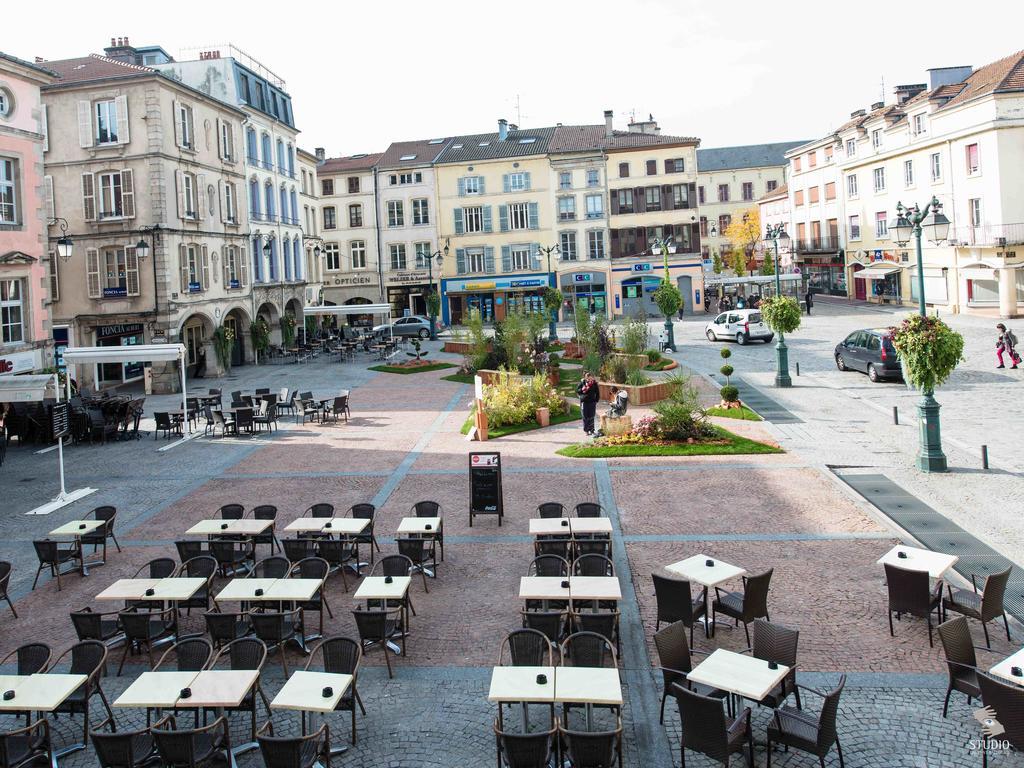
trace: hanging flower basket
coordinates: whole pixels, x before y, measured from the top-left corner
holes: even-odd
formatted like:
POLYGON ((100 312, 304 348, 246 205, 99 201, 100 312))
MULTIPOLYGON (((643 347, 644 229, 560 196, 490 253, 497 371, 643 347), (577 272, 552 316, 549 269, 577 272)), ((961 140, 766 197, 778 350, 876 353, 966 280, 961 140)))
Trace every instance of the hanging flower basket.
POLYGON ((898 326, 890 328, 890 337, 903 366, 905 378, 914 386, 930 392, 946 381, 963 357, 964 340, 962 336, 936 317, 915 314, 907 318, 898 326))

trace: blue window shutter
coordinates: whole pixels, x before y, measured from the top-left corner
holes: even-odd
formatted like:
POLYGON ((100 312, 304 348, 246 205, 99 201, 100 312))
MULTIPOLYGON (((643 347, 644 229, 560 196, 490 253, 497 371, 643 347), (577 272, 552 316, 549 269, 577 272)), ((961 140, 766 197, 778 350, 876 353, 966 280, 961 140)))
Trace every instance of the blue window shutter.
POLYGON ((510 192, 510 174, 503 174, 502 178, 503 186, 503 192, 507 193, 510 192))
POLYGON ((458 194, 460 197, 465 196, 465 178, 461 177, 458 180, 458 194))
POLYGON ((508 205, 499 205, 499 226, 501 232, 508 232, 508 205))
POLYGON ((529 228, 534 230, 539 229, 539 219, 538 204, 533 202, 529 203, 529 228))
POLYGON ((539 243, 531 243, 531 257, 534 271, 540 271, 542 267, 541 268, 540 250, 539 243))
POLYGON ((525 186, 525 190, 530 192, 531 188, 531 176, 530 172, 524 172, 525 186))
POLYGON ((458 274, 466 274, 466 252, 464 248, 456 248, 456 265, 458 274))
POLYGON ((485 184, 485 178, 482 176, 478 176, 478 188, 481 195, 486 193, 485 184))
POLYGON ((482 206, 483 217, 483 230, 486 234, 492 232, 492 225, 491 206, 482 206))
POLYGON ((296 191, 293 189, 290 194, 291 200, 291 215, 294 222, 298 223, 298 208, 296 191))
POLYGON ((463 208, 456 208, 454 211, 454 225, 456 234, 464 234, 463 215, 463 208))
POLYGON ((485 273, 494 274, 495 272, 495 265, 494 248, 489 246, 484 248, 485 273))
POLYGON ((502 268, 503 272, 508 272, 512 271, 511 254, 511 247, 508 245, 501 246, 502 260, 502 268))
POLYGON ((286 241, 283 247, 283 265, 284 281, 291 281, 291 264, 289 251, 290 249, 286 241))

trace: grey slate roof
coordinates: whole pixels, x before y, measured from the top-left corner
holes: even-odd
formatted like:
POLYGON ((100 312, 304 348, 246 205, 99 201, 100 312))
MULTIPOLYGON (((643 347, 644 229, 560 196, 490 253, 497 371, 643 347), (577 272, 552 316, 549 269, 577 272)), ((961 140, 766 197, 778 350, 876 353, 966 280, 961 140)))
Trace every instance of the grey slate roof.
POLYGON ((456 163, 534 155, 542 155, 548 153, 548 146, 556 130, 553 126, 545 128, 509 130, 505 141, 499 141, 498 132, 453 137, 435 162, 440 163, 456 163), (520 143, 520 139, 535 138, 532 142, 520 143))
POLYGON ((441 152, 453 141, 448 138, 393 142, 383 154, 378 164, 379 169, 391 169, 429 165, 433 163, 441 152), (401 157, 416 156, 407 160, 402 160, 401 157))
POLYGON ((651 134, 615 130, 611 137, 606 136, 606 128, 604 124, 598 125, 576 125, 558 126, 548 148, 551 153, 627 149, 650 146, 699 144, 699 139, 691 137, 651 134))
POLYGON ((800 141, 782 142, 719 148, 697 149, 697 172, 711 172, 724 170, 774 166, 786 165, 785 153, 808 142, 804 140, 800 141))

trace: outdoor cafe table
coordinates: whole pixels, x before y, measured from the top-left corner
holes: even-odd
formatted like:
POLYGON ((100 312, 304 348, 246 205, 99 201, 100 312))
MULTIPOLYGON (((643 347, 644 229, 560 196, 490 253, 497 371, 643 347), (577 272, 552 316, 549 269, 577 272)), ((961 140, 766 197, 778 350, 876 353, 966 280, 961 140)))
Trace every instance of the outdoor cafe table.
POLYGON ((169 577, 160 579, 141 578, 137 579, 119 579, 95 596, 97 600, 131 601, 136 600, 159 600, 163 602, 171 602, 188 600, 206 584, 207 579, 199 577, 169 577), (153 594, 147 594, 151 589, 153 594))
POLYGON ((434 536, 440 532, 442 522, 440 517, 404 517, 396 530, 398 535, 423 536, 434 536))
POLYGON ((927 571, 931 578, 939 579, 958 562, 959 557, 925 549, 901 545, 897 545, 879 559, 877 563, 883 565, 890 565, 908 570, 927 571), (900 552, 906 553, 905 559, 898 556, 900 552))
POLYGON ((991 675, 998 677, 1019 686, 1024 686, 1024 676, 1014 676, 1011 671, 1014 666, 1024 668, 1024 649, 1021 649, 1010 656, 991 667, 989 671, 991 675))
POLYGON ((264 532, 274 524, 274 520, 247 519, 243 518, 234 520, 212 519, 200 520, 186 531, 186 535, 227 536, 255 536, 264 532))
MULTIPOLYGON (((306 712, 316 712, 324 715, 333 712, 352 683, 354 676, 347 674, 300 670, 293 673, 270 703, 271 709, 300 711, 301 717, 302 735, 306 735, 306 712), (332 690, 330 696, 324 696, 324 691, 327 687, 332 690)), ((347 751, 347 745, 331 749, 332 756, 347 751)))
POLYGON ((791 669, 786 665, 778 664, 776 669, 770 669, 769 661, 723 649, 716 649, 691 671, 687 676, 688 681, 727 691, 732 694, 758 703, 783 680, 791 669))
MULTIPOLYGON (((11 675, 0 676, 0 692, 14 691, 14 698, 5 700, 0 697, 0 713, 39 712, 54 712, 70 695, 87 681, 87 676, 78 674, 38 673, 29 676, 11 675)), ((53 753, 55 768, 57 759, 71 753, 84 749, 86 745, 78 741, 53 753)))
MULTIPOLYGON (((49 535, 55 537, 70 537, 80 542, 81 537, 92 533, 105 525, 106 521, 102 520, 72 520, 50 531, 49 535)), ((89 576, 89 565, 96 566, 103 565, 105 561, 101 560, 93 560, 87 561, 83 551, 80 563, 80 571, 82 576, 89 576)))
POLYGON ((569 595, 571 600, 609 600, 618 601, 622 599, 621 588, 617 577, 599 576, 570 576, 569 581, 569 595))
POLYGON ((336 533, 340 535, 353 535, 361 533, 370 523, 370 519, 356 518, 323 518, 304 517, 294 520, 284 527, 284 531, 302 533, 336 533))
POLYGON ((618 669, 610 668, 575 667, 559 666, 555 674, 555 701, 565 703, 581 703, 585 705, 588 731, 593 728, 593 705, 600 705, 621 707, 623 703, 622 690, 618 669))
MULTIPOLYGON (((411 576, 399 576, 389 577, 393 580, 389 584, 384 576, 367 576, 362 582, 352 597, 356 600, 375 601, 390 601, 402 601, 403 621, 402 625, 405 632, 409 632, 409 620, 406 597, 411 584, 411 576)), ((399 647, 389 640, 388 644, 396 653, 400 651, 399 647)))
POLYGON ((594 518, 570 518, 570 528, 573 535, 586 534, 605 534, 610 535, 612 531, 611 521, 607 518, 596 517, 594 518))
POLYGON ((554 577, 529 576, 520 578, 519 598, 526 600, 570 600, 570 589, 567 583, 563 588, 562 583, 569 581, 568 577, 554 577))
POLYGON ((531 518, 529 521, 529 533, 534 536, 570 535, 571 531, 570 520, 567 518, 531 518))
POLYGON ((528 722, 527 703, 541 703, 553 705, 555 701, 555 667, 547 666, 499 666, 493 668, 488 700, 498 703, 499 728, 503 728, 502 703, 522 703, 523 728, 525 733, 528 722), (538 676, 543 674, 547 678, 544 684, 537 683, 538 676))
MULTIPOLYGON (((732 565, 720 560, 716 560, 703 554, 698 554, 665 567, 665 570, 688 581, 697 583, 711 589, 725 582, 746 575, 746 570, 740 567, 732 565), (708 562, 713 563, 709 567, 708 562)), ((710 626, 708 596, 705 591, 704 602, 704 615, 703 620, 706 636, 709 632, 710 626)))

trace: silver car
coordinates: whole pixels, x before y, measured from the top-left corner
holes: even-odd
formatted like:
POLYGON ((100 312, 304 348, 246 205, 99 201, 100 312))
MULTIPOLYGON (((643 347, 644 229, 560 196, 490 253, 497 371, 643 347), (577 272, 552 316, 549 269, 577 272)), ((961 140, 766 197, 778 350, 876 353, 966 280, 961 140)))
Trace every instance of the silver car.
POLYGON ((741 346, 751 340, 760 340, 766 343, 772 342, 774 334, 763 322, 761 312, 755 309, 734 309, 720 314, 712 321, 707 324, 705 334, 709 341, 716 341, 724 339, 733 339, 741 346))
MULTIPOLYGON (((422 339, 428 338, 430 334, 430 324, 429 319, 421 316, 412 315, 406 317, 400 318, 391 325, 391 332, 395 336, 417 336, 422 339)), ((381 325, 374 328, 374 332, 380 335, 387 335, 389 327, 386 325, 381 325)))

